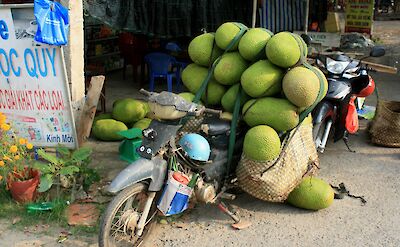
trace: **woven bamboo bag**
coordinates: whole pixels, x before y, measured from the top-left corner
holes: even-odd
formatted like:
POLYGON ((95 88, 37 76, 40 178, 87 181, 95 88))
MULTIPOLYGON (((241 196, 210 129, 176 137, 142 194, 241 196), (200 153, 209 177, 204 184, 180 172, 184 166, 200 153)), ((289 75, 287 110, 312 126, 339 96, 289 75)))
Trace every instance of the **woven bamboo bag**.
POLYGON ((273 202, 283 202, 287 198, 289 194, 302 180, 303 176, 314 174, 319 167, 319 161, 312 134, 312 124, 302 124, 290 132, 283 142, 282 150, 279 157, 275 161, 263 162, 255 161, 248 158, 243 154, 236 171, 239 185, 245 192, 261 200, 273 202))
POLYGON ((378 145, 389 147, 400 147, 400 102, 396 101, 390 101, 378 100, 376 114, 372 123, 369 131, 371 136, 371 141, 378 145))

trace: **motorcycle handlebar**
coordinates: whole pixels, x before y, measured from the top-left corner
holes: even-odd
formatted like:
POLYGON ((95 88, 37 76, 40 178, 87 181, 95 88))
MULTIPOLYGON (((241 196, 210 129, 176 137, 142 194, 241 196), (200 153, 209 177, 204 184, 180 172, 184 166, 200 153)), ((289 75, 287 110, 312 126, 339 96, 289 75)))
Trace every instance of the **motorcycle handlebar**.
POLYGON ((200 116, 204 114, 205 113, 211 114, 214 115, 218 115, 216 116, 220 117, 222 113, 222 111, 213 109, 205 108, 207 107, 202 107, 201 109, 197 111, 192 113, 187 113, 190 115, 200 116))
POLYGON ((152 93, 148 91, 142 88, 142 89, 139 90, 140 93, 146 96, 150 96, 151 94, 152 93))
POLYGON ((204 112, 207 113, 209 113, 215 115, 221 115, 222 111, 221 110, 217 110, 213 109, 205 108, 204 112))
MULTIPOLYGON (((195 112, 194 114, 190 114, 190 115, 194 115, 198 116, 204 114, 202 113, 207 113, 215 115, 221 116, 222 112, 223 111, 212 109, 211 109, 203 107, 204 108, 199 111, 195 112)), ((151 94, 152 93, 144 89, 140 89, 139 92, 144 95, 146 96, 150 96, 151 94)))

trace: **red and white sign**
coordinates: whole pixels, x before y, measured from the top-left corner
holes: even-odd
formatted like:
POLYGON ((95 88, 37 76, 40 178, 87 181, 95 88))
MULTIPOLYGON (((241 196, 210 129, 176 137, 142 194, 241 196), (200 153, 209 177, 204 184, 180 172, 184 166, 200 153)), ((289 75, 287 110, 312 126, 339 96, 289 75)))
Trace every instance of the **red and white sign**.
POLYGON ((51 147, 60 145, 70 148, 76 148, 76 132, 71 107, 70 96, 62 50, 60 47, 36 43, 33 38, 37 28, 32 6, 12 8, 16 5, 0 5, 0 112, 5 113, 19 136, 26 138, 36 146, 51 147))

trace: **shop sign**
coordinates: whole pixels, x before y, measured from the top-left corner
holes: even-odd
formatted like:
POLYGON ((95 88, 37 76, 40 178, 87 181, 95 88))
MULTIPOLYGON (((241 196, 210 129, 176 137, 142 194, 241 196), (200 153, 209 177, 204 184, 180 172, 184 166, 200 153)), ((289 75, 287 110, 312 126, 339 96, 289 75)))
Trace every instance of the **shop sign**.
POLYGON ((19 136, 26 138, 36 146, 47 147, 54 147, 60 145, 70 148, 76 148, 76 131, 72 113, 69 90, 62 50, 60 47, 36 43, 33 38, 37 28, 32 5, 25 6, 11 5, 0 5, 0 112, 5 113, 19 136))
POLYGON ((373 19, 374 0, 346 0, 346 10, 345 15, 346 13, 345 32, 355 32, 371 34, 371 30, 373 19))
MULTIPOLYGON (((317 32, 307 32, 307 35, 312 39, 312 43, 317 43, 322 45, 320 46, 329 47, 340 47, 340 41, 341 37, 339 33, 318 32, 317 32)), ((306 33, 304 32, 298 31, 294 31, 294 33, 296 33, 300 35, 306 33)))

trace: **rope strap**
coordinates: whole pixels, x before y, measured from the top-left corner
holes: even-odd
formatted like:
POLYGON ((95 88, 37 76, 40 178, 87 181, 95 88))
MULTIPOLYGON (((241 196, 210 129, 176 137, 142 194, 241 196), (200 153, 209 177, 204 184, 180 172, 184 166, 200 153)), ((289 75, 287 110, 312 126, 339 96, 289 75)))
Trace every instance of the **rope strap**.
MULTIPOLYGON (((223 55, 236 45, 236 44, 247 30, 248 30, 246 26, 240 23, 233 23, 240 29, 239 31, 235 36, 234 38, 229 44, 222 55, 215 60, 217 61, 214 62, 209 70, 207 75, 205 79, 204 79, 200 88, 197 92, 193 101, 194 103, 198 103, 205 92, 207 92, 207 86, 213 75, 215 68, 220 61, 223 55)), ((215 44, 215 40, 213 46, 214 49, 215 44)))

